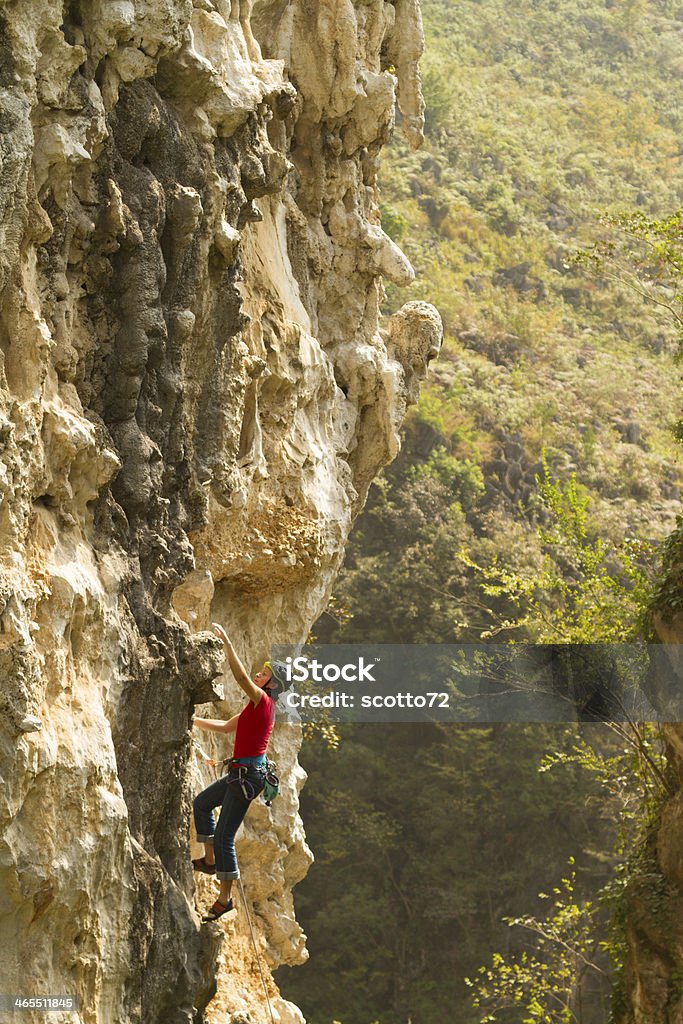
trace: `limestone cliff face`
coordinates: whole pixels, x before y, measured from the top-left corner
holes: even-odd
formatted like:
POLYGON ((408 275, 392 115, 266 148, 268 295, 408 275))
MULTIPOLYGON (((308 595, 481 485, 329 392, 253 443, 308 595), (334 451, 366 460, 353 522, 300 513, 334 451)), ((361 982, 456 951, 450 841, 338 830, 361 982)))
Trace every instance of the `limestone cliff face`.
MULTIPOLYGON (((407 134, 417 144, 423 119, 417 65, 423 41, 417 0, 9 0, 0 7, 0 884, 0 974, 3 992, 78 994, 80 1014, 50 1017, 92 1023, 263 1019, 263 1000, 242 910, 234 923, 200 927, 196 910, 211 898, 191 877, 190 798, 207 780, 188 728, 194 707, 220 699, 212 714, 232 712, 241 704, 207 624, 222 620, 250 668, 268 654, 272 641, 300 642, 326 602, 351 524, 374 474, 396 453, 399 422, 441 338, 439 316, 426 304, 412 303, 380 325, 381 277, 407 283, 413 269, 378 226, 376 160, 392 129, 396 94, 407 134)), ((294 917, 291 890, 310 862, 298 813, 297 728, 279 725, 273 744, 286 784, 274 807, 253 806, 241 842, 244 881, 264 958, 271 966, 304 958, 304 939, 294 917)), ((301 1019, 273 990, 275 1014, 281 1023, 301 1019)))

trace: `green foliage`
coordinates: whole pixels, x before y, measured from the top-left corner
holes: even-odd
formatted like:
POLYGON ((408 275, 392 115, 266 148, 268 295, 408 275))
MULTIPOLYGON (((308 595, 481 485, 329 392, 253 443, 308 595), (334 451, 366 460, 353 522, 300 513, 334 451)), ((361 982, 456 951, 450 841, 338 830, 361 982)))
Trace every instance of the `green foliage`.
POLYGON ((606 542, 597 533, 589 517, 590 498, 573 473, 564 483, 552 478, 544 455, 542 477, 538 478, 539 498, 547 515, 538 531, 545 555, 540 572, 525 576, 499 563, 484 567, 478 566, 462 551, 460 558, 481 575, 483 594, 490 596, 505 596, 517 611, 516 615, 484 633, 484 637, 498 635, 501 631, 524 628, 530 639, 540 643, 588 644, 602 642, 618 643, 633 640, 642 632, 653 593, 654 553, 652 545, 645 542, 627 539, 617 548, 606 542))
POLYGON ((454 112, 453 101, 453 81, 451 76, 445 73, 444 65, 439 62, 431 61, 428 56, 422 66, 422 86, 425 103, 425 130, 430 135, 436 135, 452 122, 454 112))
MULTIPOLYGON (((534 935, 539 953, 523 951, 516 959, 507 959, 499 953, 493 955, 490 967, 480 967, 476 981, 466 980, 475 990, 473 1005, 486 1011, 480 1024, 520 1020, 519 1013, 523 1013, 522 1024, 581 1024, 582 1018, 576 1001, 586 973, 592 971, 601 975, 605 972, 595 961, 597 950, 594 922, 595 908, 591 900, 578 900, 576 894, 576 872, 572 870, 553 889, 554 896, 551 911, 542 919, 529 915, 505 919, 509 927, 521 927, 534 935)), ((539 898, 547 900, 550 896, 540 892, 539 898)))
POLYGON ((456 496, 459 506, 466 510, 472 507, 477 497, 483 493, 484 485, 481 467, 469 459, 462 459, 450 454, 444 445, 439 445, 430 452, 425 462, 417 463, 408 470, 408 481, 415 481, 435 479, 450 493, 456 496))
MULTIPOLYGON (((673 525, 678 453, 670 427, 679 416, 679 384, 674 359, 679 327, 662 301, 677 312, 675 209, 682 193, 683 76, 678 5, 664 0, 599 1, 422 0, 429 51, 424 70, 427 140, 421 153, 410 152, 398 135, 382 169, 382 225, 402 245, 419 273, 407 291, 386 285, 386 312, 413 298, 436 303, 447 327, 444 350, 406 427, 403 452, 373 488, 350 542, 333 606, 315 627, 321 642, 467 642, 490 636, 568 642, 631 639, 652 589, 653 550, 673 525), (599 215, 606 239, 594 245, 599 215)), ((314 783, 303 790, 302 809, 317 862, 297 892, 297 909, 309 938, 311 963, 279 981, 314 1024, 340 1017, 347 1024, 442 1024, 444 1013, 465 1024, 476 1021, 464 982, 498 949, 507 970, 505 1024, 575 1011, 566 991, 582 970, 579 952, 594 951, 598 924, 600 967, 623 960, 624 897, 635 885, 645 904, 661 910, 664 895, 647 833, 665 777, 656 736, 594 734, 586 745, 576 729, 519 726, 434 730, 346 727, 334 752, 321 734, 312 736, 302 756, 314 783), (576 856, 576 881, 538 903, 538 878, 554 878, 570 855, 576 856), (617 874, 607 888, 617 822, 642 821, 641 839, 623 829, 617 874), (650 796, 635 782, 629 760, 640 763, 650 796)), ((655 589, 655 603, 674 612, 682 606, 683 520, 665 549, 666 580, 655 589)), ((604 989, 587 992, 583 1024, 605 1024, 604 989)))
POLYGON ((397 210, 389 204, 381 203, 380 210, 381 224, 382 228, 395 242, 400 243, 406 234, 409 228, 409 224, 406 218, 397 210))
MULTIPOLYGON (((595 900, 581 898, 576 891, 577 875, 570 857, 571 870, 552 890, 552 896, 540 892, 539 897, 553 902, 545 916, 526 915, 506 919, 510 928, 520 927, 535 936, 533 947, 511 958, 494 952, 489 966, 480 966, 475 979, 467 982, 473 990, 473 1006, 486 1012, 479 1024, 517 1022, 522 1008, 524 1024, 581 1024, 584 1020, 582 1001, 587 975, 622 978, 626 962, 625 918, 629 893, 635 890, 662 914, 666 907, 666 894, 661 892, 661 876, 653 867, 650 841, 663 796, 670 791, 662 736, 652 724, 612 724, 617 744, 600 749, 581 738, 570 750, 560 750, 544 758, 539 771, 543 772, 572 763, 596 778, 610 795, 610 805, 620 807, 615 874, 600 890, 595 900)), ((612 1009, 616 1009, 622 988, 617 983, 612 1009)))
MULTIPOLYGON (((387 287, 388 312, 408 298, 432 300, 441 311, 446 327, 445 351, 420 399, 419 416, 450 445, 449 453, 481 469, 486 486, 464 510, 467 524, 482 541, 499 531, 507 564, 526 570, 543 558, 541 542, 532 528, 537 505, 531 471, 545 447, 554 473, 565 480, 572 472, 591 499, 591 515, 599 535, 617 551, 627 537, 663 538, 673 525, 675 491, 680 480, 675 443, 669 431, 679 414, 679 383, 673 362, 678 328, 665 307, 679 308, 672 287, 680 258, 676 208, 683 186, 679 139, 683 128, 683 60, 679 55, 677 14, 663 3, 605 5, 598 0, 505 4, 500 0, 461 0, 455 18, 452 0, 425 0, 427 141, 422 154, 413 154, 398 139, 387 154, 383 172, 383 201, 411 225, 401 240, 419 275, 407 292, 387 287), (505 482, 495 465, 510 460, 506 450, 511 443, 522 449, 505 482), (647 508, 656 502, 663 511, 655 524, 647 508), (602 223, 605 241, 595 246, 596 223, 602 223), (628 266, 629 253, 637 254, 639 270, 628 266), (520 484, 509 478, 520 471, 525 478, 520 484)), ((488 553, 485 541, 469 552, 474 561, 488 553)))
POLYGON ((334 600, 350 612, 342 620, 333 607, 315 626, 316 637, 323 643, 348 642, 440 642, 455 635, 466 619, 462 601, 466 572, 455 556, 467 533, 464 510, 471 507, 482 487, 480 467, 454 457, 442 441, 421 461, 411 462, 408 444, 402 456, 372 488, 360 527, 354 534, 334 600))
POLYGON ((649 305, 658 309, 663 316, 675 325, 679 340, 679 355, 683 344, 683 209, 679 209, 662 219, 649 216, 641 211, 627 210, 601 216, 601 222, 607 233, 601 240, 575 253, 571 259, 572 264, 589 268, 592 272, 626 285, 649 305))
MULTIPOLYGON (((302 762, 313 781, 302 792, 302 813, 316 861, 297 892, 297 914, 308 936, 311 960, 306 966, 277 972, 282 991, 301 1006, 310 1024, 327 1024, 335 1016, 349 1024, 413 1022, 443 1024, 445 1005, 452 1019, 474 1022, 465 977, 474 975, 491 950, 503 947, 521 955, 528 947, 528 938, 511 936, 503 918, 521 918, 540 912, 544 902, 537 897, 538 878, 546 876, 549 864, 565 864, 573 851, 580 870, 575 898, 586 902, 605 874, 603 858, 593 852, 609 844, 615 832, 594 778, 570 759, 580 736, 575 728, 554 726, 491 726, 381 725, 345 725, 341 744, 333 754, 318 740, 302 748, 302 762), (568 757, 552 771, 539 773, 538 764, 549 749, 568 757)), ((604 729, 593 727, 593 738, 598 745, 604 742, 604 729)), ((602 1007, 606 998, 604 989, 589 998, 602 1007)))
POLYGON ((672 618, 683 610, 683 516, 677 516, 676 525, 664 544, 662 553, 661 568, 653 593, 651 606, 654 613, 660 615, 665 622, 670 622, 672 618))

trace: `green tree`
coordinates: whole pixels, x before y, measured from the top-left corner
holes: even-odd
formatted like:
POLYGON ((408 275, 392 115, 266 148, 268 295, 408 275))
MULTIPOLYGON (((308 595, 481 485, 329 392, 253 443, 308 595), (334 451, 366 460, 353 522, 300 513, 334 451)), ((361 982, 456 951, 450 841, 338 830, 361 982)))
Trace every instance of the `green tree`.
MULTIPOLYGON (((535 946, 513 959, 507 959, 499 953, 493 954, 490 967, 480 967, 476 981, 466 980, 475 990, 473 1005, 484 1012, 480 1024, 489 1024, 519 1021, 522 1012, 524 1024, 583 1024, 582 994, 585 988, 586 975, 594 974, 604 978, 606 970, 599 964, 599 942, 595 933, 594 906, 590 900, 576 900, 576 872, 572 869, 553 889, 554 896, 550 912, 543 918, 528 915, 506 919, 510 927, 520 927, 532 934, 535 946)), ((552 897, 540 892, 539 897, 546 900, 552 897)))
POLYGON ((552 478, 544 457, 542 476, 538 478, 538 492, 544 525, 538 527, 544 555, 541 571, 525 576, 511 567, 497 563, 484 567, 476 565, 466 553, 461 552, 461 560, 480 575, 482 591, 488 597, 507 598, 516 613, 484 632, 485 639, 522 628, 526 636, 538 643, 592 644, 602 642, 620 643, 634 640, 643 634, 654 587, 656 571, 656 553, 653 544, 628 537, 618 546, 608 543, 599 534, 590 517, 590 497, 572 473, 564 483, 552 478))
POLYGON ((593 1018, 585 997, 591 979, 599 985, 604 978, 617 979, 613 990, 611 1022, 620 1011, 621 983, 627 950, 624 929, 624 908, 628 890, 647 879, 649 888, 659 871, 652 855, 652 826, 656 822, 663 797, 672 790, 662 737, 658 729, 649 723, 612 727, 616 740, 600 749, 580 738, 571 750, 558 751, 543 758, 541 772, 572 762, 593 777, 611 797, 607 806, 618 808, 615 874, 591 900, 577 893, 577 874, 571 857, 570 869, 552 890, 552 894, 540 893, 540 899, 552 901, 545 915, 526 914, 506 920, 511 929, 521 928, 533 938, 531 946, 512 956, 494 953, 488 966, 480 966, 475 977, 467 982, 473 990, 473 1004, 482 1014, 479 1024, 517 1024, 521 1012, 523 1024, 581 1024, 593 1018))
POLYGON ((585 900, 604 875, 604 863, 593 851, 609 845, 615 825, 605 814, 595 779, 570 758, 578 733, 569 727, 393 725, 345 725, 339 747, 334 753, 316 739, 302 750, 302 762, 315 784, 302 791, 302 812, 316 860, 305 883, 297 890, 297 912, 309 938, 310 964, 277 975, 284 992, 301 1006, 311 1024, 328 1024, 334 1015, 347 1024, 404 1024, 409 1019, 426 1024, 442 1024, 445 1005, 457 1020, 473 1020, 465 977, 473 975, 493 947, 523 952, 527 941, 510 934, 503 919, 541 911, 536 885, 551 863, 564 863, 573 850, 582 871, 578 895, 585 900), (554 772, 539 773, 538 765, 549 750, 566 753, 566 762, 554 772))

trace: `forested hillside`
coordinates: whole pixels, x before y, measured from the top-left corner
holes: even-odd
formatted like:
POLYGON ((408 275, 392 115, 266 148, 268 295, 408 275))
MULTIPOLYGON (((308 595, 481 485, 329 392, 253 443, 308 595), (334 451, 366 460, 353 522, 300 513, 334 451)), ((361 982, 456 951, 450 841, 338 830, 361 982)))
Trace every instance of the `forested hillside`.
MULTIPOLYGON (((384 157, 382 224, 410 256, 418 275, 407 296, 438 305, 446 327, 444 351, 406 428, 403 452, 375 487, 355 530, 333 603, 314 631, 324 642, 470 642, 481 639, 591 642, 642 636, 661 544, 679 514, 680 460, 673 429, 681 415, 677 326, 631 267, 643 250, 608 221, 624 212, 657 220, 676 211, 683 195, 683 4, 666 0, 423 0, 428 51, 423 66, 427 108, 427 145, 411 154, 398 137, 384 157), (626 256, 598 275, 575 257, 603 238, 626 256)), ((313 1024, 441 1024, 446 1018, 469 1024, 480 1020, 463 979, 498 950, 533 949, 531 940, 506 927, 503 917, 539 913, 538 891, 558 885, 571 855, 577 858, 577 893, 587 899, 610 877, 619 796, 596 793, 594 778, 572 765, 538 773, 544 753, 572 749, 576 731, 546 727, 457 727, 425 733, 367 726, 344 730, 337 750, 316 741, 302 755, 313 781, 302 806, 317 863, 297 894, 312 956, 309 966, 280 980, 313 1024)), ((567 1020, 606 1024, 608 995, 605 983, 578 1001, 567 1020)), ((495 1018, 508 1024, 537 1019, 521 1006, 495 1018)), ((388 287, 387 311, 406 298, 388 287)))
MULTIPOLYGON (((680 415, 677 334, 666 310, 647 302, 626 277, 597 277, 572 264, 572 255, 604 236, 603 215, 629 209, 659 218, 676 210, 683 192, 683 19, 683 6, 664 3, 504 3, 429 1, 424 5, 429 47, 424 65, 428 132, 425 149, 411 155, 397 136, 385 162, 383 219, 419 271, 410 297, 434 300, 444 317, 447 341, 407 430, 403 455, 373 492, 336 598, 354 606, 356 640, 379 628, 386 639, 472 639, 507 617, 497 607, 492 617, 481 607, 473 572, 454 556, 463 545, 476 565, 497 559, 529 575, 537 572, 543 556, 537 525, 540 500, 536 483, 544 450, 552 476, 566 480, 573 471, 591 499, 590 518, 600 536, 618 546, 627 538, 658 539, 670 531, 678 507, 681 462, 672 429, 680 415), (380 551, 377 542, 398 518, 397 549, 380 551)), ((318 632, 328 640, 337 636, 326 623, 318 632)), ((394 307, 400 294, 390 287, 387 304, 394 307)))

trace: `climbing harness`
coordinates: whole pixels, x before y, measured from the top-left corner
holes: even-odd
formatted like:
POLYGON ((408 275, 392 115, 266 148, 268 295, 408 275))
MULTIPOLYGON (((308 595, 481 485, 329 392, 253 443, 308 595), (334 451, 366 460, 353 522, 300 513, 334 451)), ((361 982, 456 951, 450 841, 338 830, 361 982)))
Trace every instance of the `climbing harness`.
POLYGON ((271 1024, 275 1024, 272 1007, 261 964, 261 961, 257 946, 250 915, 243 888, 241 877, 238 877, 238 882, 242 903, 245 909, 246 914, 258 967, 266 999, 271 1020, 271 1024))
MULTIPOLYGON (((250 802, 261 792, 262 786, 260 788, 247 778, 250 765, 242 763, 232 758, 222 762, 228 765, 228 785, 238 783, 245 800, 250 802), (234 772, 234 777, 230 777, 234 772)), ((256 766, 258 771, 263 775, 263 767, 256 766)))
POLYGON ((252 765, 241 762, 239 758, 230 758, 223 761, 223 765, 227 765, 229 774, 236 773, 234 778, 229 780, 229 784, 238 783, 245 799, 250 802, 260 794, 267 806, 271 806, 272 802, 279 794, 280 782, 277 772, 277 764, 269 759, 263 764, 252 765), (263 780, 263 786, 259 787, 247 778, 249 767, 255 767, 262 776, 263 780))
POLYGON ((229 780, 229 784, 235 783, 239 785, 245 800, 251 802, 259 793, 268 807, 279 794, 280 788, 280 781, 277 772, 277 764, 271 760, 256 764, 247 764, 239 758, 232 757, 219 760, 211 759, 197 741, 193 739, 193 744, 204 761, 214 769, 214 778, 218 778, 222 769, 227 769, 228 774, 235 772, 235 777, 229 780), (247 777, 249 766, 254 767, 263 775, 264 785, 260 790, 247 777))

